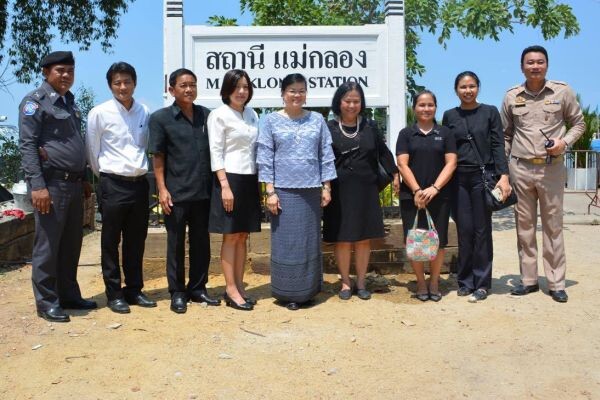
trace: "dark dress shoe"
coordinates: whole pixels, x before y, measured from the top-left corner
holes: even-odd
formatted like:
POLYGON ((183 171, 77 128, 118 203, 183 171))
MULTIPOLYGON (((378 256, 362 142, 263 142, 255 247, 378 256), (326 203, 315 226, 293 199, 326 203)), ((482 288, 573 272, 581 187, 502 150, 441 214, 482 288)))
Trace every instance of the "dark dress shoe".
POLYGON ((371 292, 365 289, 357 289, 356 292, 358 298, 362 300, 369 300, 371 297, 371 292))
POLYGON ((565 290, 556 290, 558 291, 549 290, 549 294, 555 302, 566 303, 568 300, 568 296, 565 290))
POLYGON ((352 289, 343 289, 338 292, 338 297, 342 300, 349 300, 352 296, 352 289))
POLYGON ((246 303, 248 303, 254 306, 255 305, 257 304, 257 300, 251 297, 247 296, 248 297, 243 297, 246 303))
POLYGON ((424 302, 428 301, 430 298, 429 293, 420 293, 422 294, 417 293, 416 295, 415 293, 415 298, 416 298, 421 301, 424 302))
POLYGON ((76 300, 62 301, 60 303, 62 308, 69 309, 83 310, 87 310, 96 309, 98 304, 94 301, 86 300, 82 298, 76 300))
POLYGON ((137 294, 132 296, 125 296, 125 298, 126 302, 130 305, 137 305, 141 307, 151 308, 157 306, 157 303, 149 298, 144 294, 140 292, 140 293, 137 294))
POLYGON ((442 294, 440 293, 429 293, 428 298, 429 296, 429 300, 431 300, 435 302, 438 302, 442 300, 442 294))
POLYGON ((539 285, 537 284, 526 286, 528 285, 525 285, 521 284, 511 290, 511 295, 522 296, 531 293, 539 291, 539 285))
POLYGON ((473 290, 467 287, 460 287, 457 291, 457 295, 462 297, 463 296, 467 296, 474 292, 473 291, 473 290))
POLYGON ((40 310, 37 311, 37 315, 42 318, 50 322, 69 322, 71 317, 67 314, 59 307, 54 307, 44 311, 40 310))
POLYGON ((221 303, 220 299, 216 299, 208 296, 207 292, 203 291, 204 292, 198 292, 195 294, 190 295, 190 300, 193 302, 203 303, 202 302, 206 303, 210 306, 219 306, 221 303))
MULTIPOLYGON (((250 304, 254 306, 255 305, 257 304, 257 300, 249 296, 243 296, 243 298, 245 301, 245 302, 250 304)), ((226 292, 225 293, 224 291, 223 296, 225 299, 226 292)))
POLYGON ((170 308, 173 312, 182 314, 186 312, 187 310, 187 300, 185 296, 186 295, 180 295, 176 294, 172 296, 170 308))
POLYGON ((232 299, 226 293, 224 294, 224 298, 226 305, 226 306, 239 310, 248 311, 253 310, 254 306, 246 301, 246 302, 241 304, 237 303, 232 299))
POLYGON ((289 310, 295 311, 299 309, 300 308, 300 304, 296 302, 289 302, 288 304, 287 302, 286 308, 289 310))
POLYGON ((130 309, 129 306, 125 300, 121 298, 117 298, 117 299, 110 300, 107 304, 111 311, 122 314, 130 313, 130 309))

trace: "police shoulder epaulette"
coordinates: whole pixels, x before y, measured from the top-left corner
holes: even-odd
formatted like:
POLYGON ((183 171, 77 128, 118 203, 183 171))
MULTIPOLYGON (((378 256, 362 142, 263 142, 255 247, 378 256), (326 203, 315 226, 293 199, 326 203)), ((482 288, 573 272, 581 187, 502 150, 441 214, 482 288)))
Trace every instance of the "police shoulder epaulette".
POLYGON ((508 89, 507 92, 509 92, 523 87, 521 86, 523 85, 519 84, 517 85, 516 85, 508 89))
POLYGON ((560 85, 567 86, 567 83, 563 81, 551 80, 548 81, 554 84, 560 85))
POLYGON ((42 92, 38 90, 33 91, 35 92, 30 93, 29 97, 34 100, 38 101, 42 100, 45 96, 45 93, 42 92))

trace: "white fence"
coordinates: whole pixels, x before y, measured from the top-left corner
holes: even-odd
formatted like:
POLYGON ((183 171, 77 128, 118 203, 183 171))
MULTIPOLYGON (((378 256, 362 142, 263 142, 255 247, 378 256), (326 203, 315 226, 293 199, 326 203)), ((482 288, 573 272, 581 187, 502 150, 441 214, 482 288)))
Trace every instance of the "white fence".
POLYGON ((578 150, 574 151, 567 151, 565 155, 565 165, 567 172, 566 190, 570 192, 596 192, 599 185, 600 169, 600 153, 588 150, 578 150))

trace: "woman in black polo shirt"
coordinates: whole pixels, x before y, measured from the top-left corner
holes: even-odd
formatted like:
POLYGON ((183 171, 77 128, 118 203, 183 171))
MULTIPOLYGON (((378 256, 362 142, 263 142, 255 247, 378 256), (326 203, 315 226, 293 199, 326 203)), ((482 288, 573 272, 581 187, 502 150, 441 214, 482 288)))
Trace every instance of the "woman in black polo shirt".
POLYGON ((443 125, 448 127, 455 136, 458 156, 455 191, 453 204, 455 208, 452 216, 456 221, 459 253, 458 258, 458 296, 471 295, 468 300, 474 302, 484 300, 491 286, 492 264, 493 256, 491 212, 485 207, 485 189, 482 182, 479 159, 473 146, 475 145, 484 164, 487 174, 500 176, 497 186, 501 191, 504 201, 511 192, 508 176, 508 165, 505 157, 503 131, 499 113, 496 107, 478 103, 477 98, 480 82, 476 74, 470 71, 459 73, 455 80, 455 91, 460 100, 460 106, 447 110, 442 117, 443 125))
MULTIPOLYGON (((417 279, 416 297, 422 301, 441 301, 441 295, 438 284, 440 271, 447 243, 447 235, 450 210, 450 189, 447 185, 456 167, 457 158, 454 136, 450 130, 436 124, 435 115, 437 105, 436 96, 430 91, 426 90, 413 97, 413 108, 417 121, 413 126, 402 129, 399 134, 396 146, 397 161, 402 179, 400 194, 402 219, 405 241, 408 230, 412 226, 418 210, 428 208, 439 235, 439 250, 437 256, 430 264, 430 278, 428 287, 424 274, 424 262, 410 262, 417 279)), ((418 212, 418 227, 426 228, 427 224, 425 212, 418 212)))

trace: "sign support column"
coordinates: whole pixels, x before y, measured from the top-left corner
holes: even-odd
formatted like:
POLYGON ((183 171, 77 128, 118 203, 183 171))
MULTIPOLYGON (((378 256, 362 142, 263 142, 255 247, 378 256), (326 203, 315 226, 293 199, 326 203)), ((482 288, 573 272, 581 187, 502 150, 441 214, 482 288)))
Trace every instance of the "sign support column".
POLYGON ((385 20, 388 30, 388 51, 387 55, 388 65, 387 77, 388 95, 387 122, 387 145, 391 149, 393 154, 395 154, 395 147, 399 131, 406 126, 406 90, 405 47, 405 33, 404 0, 386 0, 385 5, 385 20))
POLYGON ((163 51, 164 55, 163 60, 163 69, 164 77, 163 97, 165 100, 170 97, 168 90, 168 80, 169 74, 175 70, 184 67, 184 62, 183 57, 184 53, 183 42, 183 0, 164 0, 164 4, 163 51))

